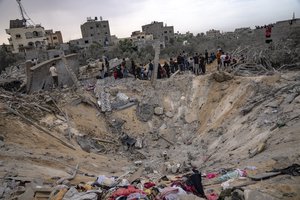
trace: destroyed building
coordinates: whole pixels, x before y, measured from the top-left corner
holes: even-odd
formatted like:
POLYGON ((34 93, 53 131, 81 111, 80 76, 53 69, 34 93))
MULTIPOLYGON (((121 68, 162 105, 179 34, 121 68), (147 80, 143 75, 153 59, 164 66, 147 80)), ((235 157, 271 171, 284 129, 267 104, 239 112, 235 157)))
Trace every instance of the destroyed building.
POLYGON ((28 26, 24 24, 22 20, 10 20, 10 25, 9 29, 6 29, 6 33, 10 35, 9 42, 13 47, 13 53, 25 52, 31 50, 36 49, 40 49, 45 48, 48 43, 46 38, 44 26, 43 28, 41 25, 32 25, 28 26))
POLYGON ((61 32, 62 31, 55 31, 54 33, 52 29, 48 30, 45 30, 45 35, 47 39, 48 45, 48 47, 52 47, 51 48, 59 46, 61 44, 63 44, 63 38, 61 32))
POLYGON ((207 31, 206 34, 207 37, 214 38, 221 36, 221 34, 220 30, 210 29, 212 30, 207 31))
POLYGON ((88 17, 86 22, 83 24, 81 26, 82 39, 83 39, 85 44, 91 44, 94 42, 101 44, 103 46, 108 46, 111 42, 111 36, 110 32, 109 21, 107 20, 102 20, 102 18, 101 16, 99 21, 97 17, 96 16, 93 20, 91 17, 88 17))
POLYGON ((150 24, 144 25, 142 27, 142 31, 146 33, 147 34, 152 34, 154 39, 158 39, 161 41, 168 42, 172 39, 174 38, 174 27, 172 26, 168 26, 166 25, 164 26, 163 22, 159 22, 155 21, 150 24))

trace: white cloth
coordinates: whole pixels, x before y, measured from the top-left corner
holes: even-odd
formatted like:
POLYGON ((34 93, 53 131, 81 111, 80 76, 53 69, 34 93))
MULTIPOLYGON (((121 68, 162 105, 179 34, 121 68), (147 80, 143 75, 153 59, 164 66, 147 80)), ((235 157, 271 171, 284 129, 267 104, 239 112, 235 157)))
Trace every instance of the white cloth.
POLYGON ((51 74, 51 76, 58 76, 57 71, 55 66, 51 66, 49 70, 51 74))
POLYGON ((222 54, 220 58, 222 58, 220 59, 224 61, 226 59, 226 55, 224 54, 223 55, 222 54))

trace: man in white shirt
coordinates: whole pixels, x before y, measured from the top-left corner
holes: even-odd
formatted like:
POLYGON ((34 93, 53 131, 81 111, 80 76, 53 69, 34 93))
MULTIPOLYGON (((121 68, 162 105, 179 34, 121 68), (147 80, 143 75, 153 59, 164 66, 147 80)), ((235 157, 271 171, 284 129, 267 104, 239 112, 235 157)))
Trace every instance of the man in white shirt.
POLYGON ((224 71, 225 68, 225 62, 224 64, 226 57, 226 56, 223 52, 220 58, 221 60, 221 66, 224 71))
POLYGON ((49 70, 49 71, 51 74, 53 81, 55 89, 57 86, 58 88, 58 73, 56 68, 55 63, 53 63, 49 70))

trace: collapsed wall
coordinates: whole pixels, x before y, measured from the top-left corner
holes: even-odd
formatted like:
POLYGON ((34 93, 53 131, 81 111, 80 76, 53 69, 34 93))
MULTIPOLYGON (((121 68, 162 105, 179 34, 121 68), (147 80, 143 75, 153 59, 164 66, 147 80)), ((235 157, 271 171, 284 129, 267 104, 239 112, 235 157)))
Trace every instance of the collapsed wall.
MULTIPOLYGON (((59 87, 66 86, 72 86, 73 82, 71 77, 67 70, 63 61, 61 57, 57 58, 51 59, 31 67, 30 63, 27 63, 27 68, 26 72, 27 78, 27 92, 31 92, 43 90, 48 90, 52 88, 53 86, 53 81, 50 73, 49 70, 53 63, 55 63, 58 73, 58 81, 59 87)), ((73 54, 65 56, 66 59, 68 64, 76 75, 79 71, 79 63, 78 59, 77 54, 73 54)))

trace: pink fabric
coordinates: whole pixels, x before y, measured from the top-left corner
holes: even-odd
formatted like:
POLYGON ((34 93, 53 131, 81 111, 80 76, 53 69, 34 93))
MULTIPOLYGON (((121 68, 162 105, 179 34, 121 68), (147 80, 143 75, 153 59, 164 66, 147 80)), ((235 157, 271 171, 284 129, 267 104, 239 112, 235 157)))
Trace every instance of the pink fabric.
POLYGON ((206 175, 207 180, 208 179, 211 179, 217 177, 218 174, 214 173, 210 173, 206 175))
POLYGON ((218 195, 214 193, 209 193, 211 194, 207 194, 206 196, 208 200, 218 200, 218 195))

